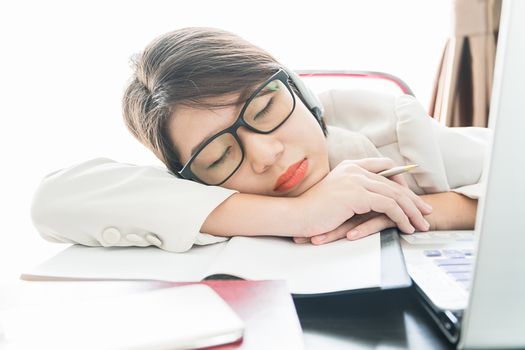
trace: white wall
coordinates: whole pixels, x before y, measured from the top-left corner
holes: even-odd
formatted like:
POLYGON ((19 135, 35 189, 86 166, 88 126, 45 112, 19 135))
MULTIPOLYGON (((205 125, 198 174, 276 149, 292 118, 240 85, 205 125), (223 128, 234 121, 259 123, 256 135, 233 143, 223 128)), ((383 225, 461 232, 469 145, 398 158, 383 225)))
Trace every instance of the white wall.
POLYGON ((361 69, 385 71, 399 76, 410 85, 421 102, 427 107, 437 66, 450 26, 450 2, 441 0, 365 1, 274 1, 90 1, 4 1, 0 3, 0 134, 2 171, 0 189, 1 204, 0 277, 15 275, 63 246, 48 243, 39 238, 30 221, 29 208, 32 193, 45 173, 94 157, 105 156, 119 161, 143 164, 160 164, 153 156, 127 133, 121 118, 120 98, 130 72, 128 61, 131 54, 139 51, 154 37, 167 31, 186 26, 214 26, 233 31, 269 51, 290 67, 296 69, 361 69))

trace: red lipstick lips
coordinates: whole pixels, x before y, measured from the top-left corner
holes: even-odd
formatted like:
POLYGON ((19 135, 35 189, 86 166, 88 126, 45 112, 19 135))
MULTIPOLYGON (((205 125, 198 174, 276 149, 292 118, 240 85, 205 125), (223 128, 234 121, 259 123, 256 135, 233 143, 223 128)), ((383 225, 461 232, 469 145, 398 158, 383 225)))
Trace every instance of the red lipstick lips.
POLYGON ((305 159, 291 165, 277 180, 274 186, 274 191, 279 192, 285 192, 292 188, 301 182, 304 178, 308 168, 308 161, 305 157, 305 159))

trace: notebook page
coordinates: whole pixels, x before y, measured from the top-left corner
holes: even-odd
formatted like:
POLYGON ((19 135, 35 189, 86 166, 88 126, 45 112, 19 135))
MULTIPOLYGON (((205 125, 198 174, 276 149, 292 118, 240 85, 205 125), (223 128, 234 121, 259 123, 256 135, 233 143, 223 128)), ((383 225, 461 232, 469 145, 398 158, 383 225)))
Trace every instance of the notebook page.
POLYGON ((318 246, 307 244, 296 244, 290 238, 268 237, 234 237, 214 262, 207 275, 223 273, 250 280, 282 279, 287 281, 290 292, 294 294, 315 294, 375 287, 379 287, 381 283, 381 251, 380 234, 377 233, 356 241, 350 241, 345 239, 318 246))
POLYGON ((203 246, 196 246, 184 253, 177 253, 165 251, 154 247, 88 247, 76 245, 67 248, 27 273, 22 274, 22 279, 31 280, 40 279, 45 280, 50 278, 79 279, 134 279, 180 281, 199 281, 206 277, 206 271, 216 257, 224 248, 227 242, 203 246))

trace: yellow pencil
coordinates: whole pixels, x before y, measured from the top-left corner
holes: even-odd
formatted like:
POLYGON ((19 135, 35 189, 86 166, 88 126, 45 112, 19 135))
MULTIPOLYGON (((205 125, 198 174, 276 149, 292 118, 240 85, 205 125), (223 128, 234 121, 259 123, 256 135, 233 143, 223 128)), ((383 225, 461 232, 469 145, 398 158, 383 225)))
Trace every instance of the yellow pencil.
POLYGON ((399 166, 379 172, 378 175, 384 176, 385 177, 389 177, 407 172, 413 169, 419 165, 416 164, 409 164, 411 165, 399 166))

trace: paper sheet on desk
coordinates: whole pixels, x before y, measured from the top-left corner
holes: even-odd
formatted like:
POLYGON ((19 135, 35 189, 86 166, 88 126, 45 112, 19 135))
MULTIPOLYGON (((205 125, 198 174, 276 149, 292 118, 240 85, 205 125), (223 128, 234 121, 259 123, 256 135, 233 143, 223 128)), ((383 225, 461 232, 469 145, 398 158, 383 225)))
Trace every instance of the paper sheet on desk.
POLYGON ((244 237, 231 241, 222 254, 218 255, 210 271, 211 274, 235 271, 235 276, 247 279, 261 280, 268 279, 281 279, 286 280, 291 291, 295 294, 307 294, 326 293, 380 286, 381 280, 381 265, 380 234, 375 234, 356 241, 349 241, 345 239, 323 245, 316 246, 309 244, 296 244, 286 239, 267 237, 256 239, 244 237))
POLYGON ((225 274, 251 280, 286 280, 292 294, 308 294, 325 293, 377 287, 381 285, 381 246, 379 233, 355 241, 341 240, 324 245, 296 244, 289 238, 267 237, 235 237, 226 242, 205 246, 197 246, 184 253, 166 252, 154 247, 142 248, 99 248, 76 246, 70 247, 23 276, 24 279, 47 279, 51 277, 81 279, 135 279, 177 281, 200 281, 213 274, 225 274))

